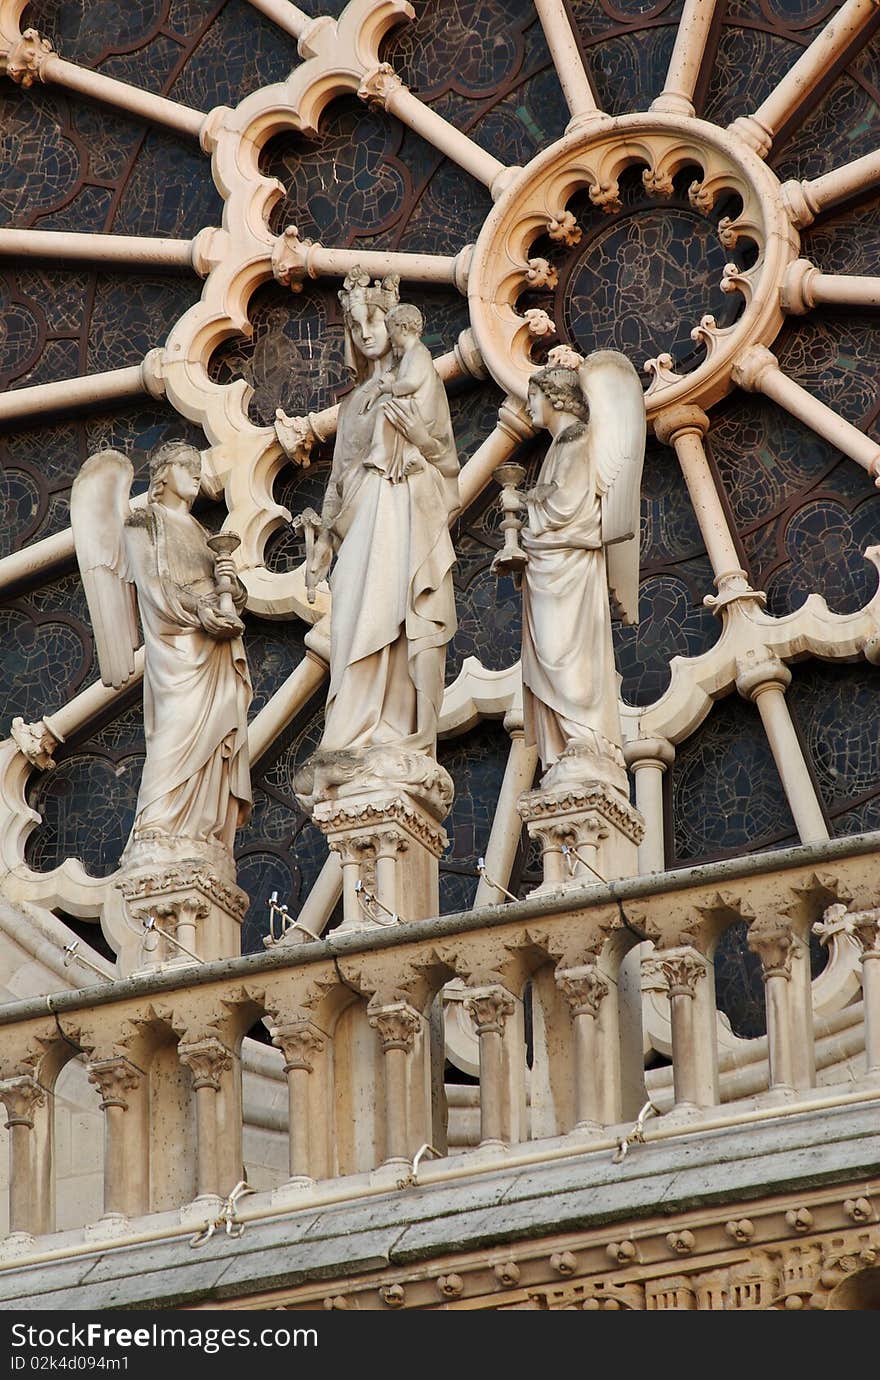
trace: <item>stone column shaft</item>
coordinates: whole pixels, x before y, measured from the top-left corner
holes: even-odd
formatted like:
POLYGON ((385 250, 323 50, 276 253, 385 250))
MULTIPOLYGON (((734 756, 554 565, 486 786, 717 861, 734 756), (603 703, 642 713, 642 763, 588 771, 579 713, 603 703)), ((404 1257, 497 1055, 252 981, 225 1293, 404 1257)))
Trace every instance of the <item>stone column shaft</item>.
POLYGON ((215 1196, 219 1194, 218 1150, 217 1139, 217 1098, 222 1074, 231 1067, 232 1059, 229 1051, 214 1035, 204 1039, 180 1044, 178 1050, 179 1060, 190 1068, 193 1076, 192 1084, 195 1096, 197 1129, 197 1197, 215 1196))
POLYGON ((0 1098, 6 1107, 7 1115, 6 1125, 9 1131, 9 1199, 10 1233, 33 1234, 37 1228, 38 1218, 36 1167, 36 1154, 34 1142, 34 1121, 36 1109, 45 1105, 45 1092, 31 1075, 25 1074, 0 1081, 0 1098))
POLYGON ((113 1056, 90 1061, 88 1068, 89 1081, 96 1085, 101 1095, 101 1106, 105 1113, 104 1202, 104 1217, 126 1216, 129 1202, 127 1179, 126 1132, 126 1116, 129 1105, 129 1094, 137 1088, 143 1075, 139 1069, 123 1056, 113 1056))
POLYGON ((475 988, 465 1000, 465 1008, 473 1019, 479 1041, 480 1081, 480 1144, 501 1145, 506 1143, 503 1037, 504 1022, 515 1009, 514 999, 501 985, 475 988))
POLYGON ((410 1157, 407 1084, 408 1058, 413 1049, 416 1035, 422 1025, 419 1013, 404 1001, 374 1007, 370 1016, 370 1024, 378 1031, 384 1056, 385 1114, 385 1163, 408 1162, 410 1157))

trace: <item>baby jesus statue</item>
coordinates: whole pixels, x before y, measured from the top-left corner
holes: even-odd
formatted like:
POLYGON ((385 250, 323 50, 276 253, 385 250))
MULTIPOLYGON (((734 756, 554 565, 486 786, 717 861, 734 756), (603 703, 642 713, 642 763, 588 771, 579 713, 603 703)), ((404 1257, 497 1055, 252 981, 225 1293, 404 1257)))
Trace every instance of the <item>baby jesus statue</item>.
POLYGON ((419 450, 394 426, 382 404, 385 398, 410 398, 425 421, 443 416, 448 407, 444 387, 435 367, 432 355, 421 339, 424 323, 421 312, 412 304, 399 304, 389 311, 386 321, 389 340, 397 363, 396 370, 381 375, 378 390, 368 404, 368 408, 378 407, 371 445, 364 462, 365 466, 382 472, 394 484, 424 468, 425 461, 419 450))

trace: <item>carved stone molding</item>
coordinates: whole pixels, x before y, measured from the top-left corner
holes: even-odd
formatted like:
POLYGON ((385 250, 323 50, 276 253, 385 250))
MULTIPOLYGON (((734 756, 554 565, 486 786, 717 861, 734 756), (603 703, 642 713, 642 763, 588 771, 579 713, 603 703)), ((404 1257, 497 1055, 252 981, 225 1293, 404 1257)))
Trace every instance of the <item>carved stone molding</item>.
POLYGON ((18 715, 12 721, 10 732, 12 738, 31 765, 40 770, 52 770, 55 766, 53 754, 58 745, 59 741, 44 719, 28 724, 18 715))
POLYGON ((41 37, 37 29, 29 28, 22 32, 21 39, 8 50, 5 61, 5 73, 11 80, 25 88, 31 87, 36 81, 41 79, 42 69, 47 59, 55 53, 51 40, 41 37))

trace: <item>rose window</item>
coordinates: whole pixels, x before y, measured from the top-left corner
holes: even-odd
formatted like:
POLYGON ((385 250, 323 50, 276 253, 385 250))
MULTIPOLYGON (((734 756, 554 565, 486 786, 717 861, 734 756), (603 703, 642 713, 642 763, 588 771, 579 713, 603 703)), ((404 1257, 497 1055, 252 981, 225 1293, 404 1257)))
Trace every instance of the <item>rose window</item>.
MULTIPOLYGON (((529 374, 553 350, 622 349, 644 375, 650 432, 644 479, 640 624, 616 633, 624 720, 637 793, 654 802, 646 871, 868 830, 880 826, 877 572, 880 319, 880 103, 875 0, 790 5, 781 0, 585 3, 575 0, 352 0, 312 12, 283 0, 0 1, 3 126, 0 178, 0 492, 4 710, 0 832, 5 891, 94 939, 133 812, 144 742, 139 694, 101 687, 69 530, 69 485, 86 455, 108 444, 130 452, 143 489, 148 452, 161 440, 183 434, 203 450, 206 479, 198 513, 205 526, 237 530, 255 696, 250 727, 256 810, 239 843, 239 882, 252 896, 244 947, 261 946, 271 892, 331 923, 336 893, 324 841, 294 802, 293 774, 320 739, 328 601, 306 602, 302 542, 287 518, 321 499, 333 443, 336 401, 347 385, 337 288, 350 267, 401 274, 403 299, 419 305, 451 396, 465 504, 454 533, 459 631, 449 653, 439 755, 457 784, 440 890, 445 911, 489 900, 475 862, 489 848, 518 715, 519 595, 488 570, 501 541, 494 469, 513 454, 534 470, 542 451, 521 408, 529 374)), ((733 956, 724 1001, 745 1034, 751 1007, 733 956)), ((531 887, 534 861, 521 845, 498 880, 517 893, 531 887)))

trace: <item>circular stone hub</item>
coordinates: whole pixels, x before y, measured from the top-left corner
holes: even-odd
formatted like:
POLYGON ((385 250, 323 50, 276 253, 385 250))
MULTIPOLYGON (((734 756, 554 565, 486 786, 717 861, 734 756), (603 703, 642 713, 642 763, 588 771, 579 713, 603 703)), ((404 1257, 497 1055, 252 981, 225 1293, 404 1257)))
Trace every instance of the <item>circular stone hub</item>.
POLYGON ((652 113, 605 119, 587 130, 573 133, 541 153, 513 179, 488 216, 475 248, 467 280, 471 322, 486 367, 502 388, 523 400, 534 364, 535 325, 516 307, 521 296, 536 284, 528 262, 540 256, 534 245, 545 236, 573 251, 556 299, 565 301, 556 328, 581 351, 617 347, 653 376, 645 398, 650 419, 674 402, 707 408, 730 391, 732 365, 748 346, 773 343, 783 321, 779 292, 787 265, 799 255, 799 238, 787 215, 776 176, 736 134, 698 120, 652 113), (618 213, 621 176, 637 168, 653 204, 630 217, 620 217, 586 239, 567 205, 585 191, 595 207, 618 213), (747 271, 728 265, 738 240, 753 245, 757 257, 747 271), (675 199, 673 179, 685 169, 695 169, 688 206, 675 199), (733 197, 741 208, 734 220, 714 223, 710 213, 733 197), (691 372, 676 374, 673 361, 704 347, 705 355, 691 372), (740 313, 722 309, 732 293, 740 293, 740 313), (707 277, 717 284, 706 296, 707 277), (672 243, 688 246, 672 255, 672 243))

